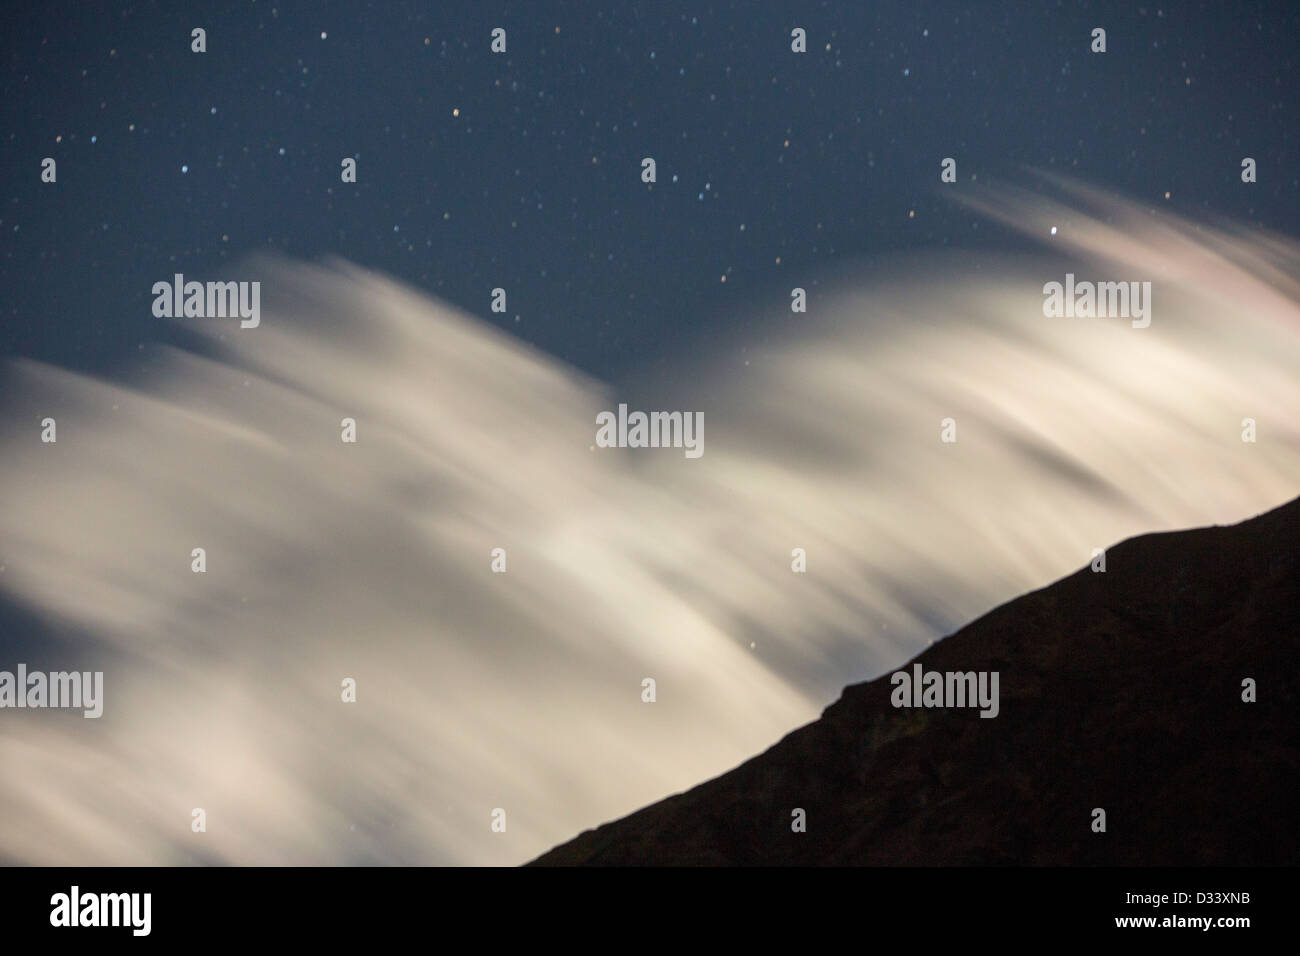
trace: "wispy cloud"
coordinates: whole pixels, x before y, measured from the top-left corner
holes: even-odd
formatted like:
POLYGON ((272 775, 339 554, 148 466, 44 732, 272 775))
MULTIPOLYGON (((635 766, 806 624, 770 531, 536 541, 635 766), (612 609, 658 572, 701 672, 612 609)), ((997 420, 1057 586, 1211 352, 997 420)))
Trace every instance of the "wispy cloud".
MULTIPOLYGON (((133 374, 109 383, 26 361, 7 367, 0 435, 0 588, 71 636, 59 659, 104 672, 104 716, 95 722, 48 711, 0 710, 0 857, 38 863, 518 863, 587 828, 724 771, 818 714, 843 684, 880 675, 977 613, 1088 563, 1092 550, 1138 532, 1237 520, 1296 496, 1300 467, 1299 250, 1291 240, 1192 226, 1071 185, 1063 203, 1001 189, 976 202, 1046 241, 1036 261, 933 258, 887 278, 864 276, 814 296, 807 314, 757 324, 738 347, 683 360, 653 407, 704 412, 708 453, 694 460, 673 449, 595 448, 596 415, 623 396, 484 325, 385 278, 342 264, 255 263, 264 298, 258 329, 190 320, 214 332, 211 358, 161 348, 133 374), (1154 322, 1044 318, 1042 285, 1069 270, 1153 282, 1154 322), (339 441, 342 418, 357 419, 358 443, 339 441), (44 416, 58 421, 57 444, 39 441, 44 416), (357 704, 340 702, 342 678, 357 679, 357 704), (506 548, 508 571, 491 573, 491 549, 506 548), (207 833, 190 832, 193 807, 207 810, 207 833), (807 550, 808 573, 791 573, 794 547, 807 550), (940 442, 941 419, 956 420, 957 443, 940 442), (1245 417, 1258 420, 1258 442, 1239 440, 1245 417), (191 572, 192 548, 206 549, 207 573, 191 572), (641 702, 642 678, 657 680, 657 702, 641 702), (507 810, 506 834, 489 829, 495 807, 507 810)), ((27 665, 40 669, 45 648, 27 648, 27 665)))

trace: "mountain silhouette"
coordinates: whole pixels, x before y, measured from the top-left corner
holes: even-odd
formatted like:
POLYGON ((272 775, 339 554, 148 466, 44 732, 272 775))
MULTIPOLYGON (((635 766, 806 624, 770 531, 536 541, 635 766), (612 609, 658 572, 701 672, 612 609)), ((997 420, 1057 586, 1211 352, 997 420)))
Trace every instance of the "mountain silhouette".
POLYGON ((1300 861, 1296 811, 1300 609, 1300 499, 1238 525, 1138 536, 1106 550, 1104 574, 1087 568, 997 608, 917 656, 925 671, 1000 673, 998 716, 981 719, 979 710, 894 707, 890 674, 849 687, 817 720, 792 732, 770 749, 722 776, 563 843, 528 865, 1293 865, 1300 861), (804 811, 806 832, 794 832, 795 810, 804 811), (1257 700, 1245 701, 1247 678, 1255 682, 1257 700), (1096 832, 1097 809, 1105 811, 1105 831, 1096 832))

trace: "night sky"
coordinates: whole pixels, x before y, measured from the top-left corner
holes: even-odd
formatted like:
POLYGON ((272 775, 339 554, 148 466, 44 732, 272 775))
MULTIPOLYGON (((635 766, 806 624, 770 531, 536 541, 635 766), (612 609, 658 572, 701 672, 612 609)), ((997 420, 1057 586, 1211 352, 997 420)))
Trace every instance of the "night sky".
POLYGON ((0 276, 5 294, 0 350, 90 371, 183 332, 152 316, 150 286, 181 271, 189 279, 238 279, 246 255, 268 250, 310 260, 333 254, 401 278, 607 380, 648 363, 758 303, 779 302, 831 263, 939 246, 1016 246, 1017 239, 941 194, 976 181, 1028 182, 1027 168, 1054 170, 1193 216, 1213 214, 1294 233, 1300 210, 1295 105, 1300 7, 1290 4, 926 4, 696 3, 613 4, 260 2, 207 4, 192 14, 176 4, 35 4, 7 11, 3 80, 5 194, 0 195, 0 276), (940 184, 942 157, 958 159, 958 185, 940 184), (1241 157, 1257 158, 1259 182, 1240 183, 1241 157), (358 158, 358 182, 340 182, 340 160, 358 158), (655 157, 658 184, 641 183, 640 160, 655 157), (1106 28, 1108 52, 1090 53, 1090 30, 1106 28), (490 291, 507 289, 508 313, 490 312, 490 291), (507 29, 507 53, 489 51, 492 28, 507 29), (207 53, 191 53, 191 28, 207 30, 207 53), (807 30, 808 53, 791 53, 792 28, 807 30), (57 160, 57 184, 41 183, 41 160, 57 160))
MULTIPOLYGON (((391 2, 35 3, 5 10, 0 231, 0 668, 106 673, 107 720, 22 712, 0 735, 0 863, 510 864, 731 768, 818 715, 842 688, 933 650, 956 668, 1004 667, 1009 715, 1056 645, 1010 628, 968 660, 943 635, 1141 534, 1237 521, 1294 498, 1300 466, 1300 242, 1300 214, 1300 3, 697 2, 391 2), (155 284, 264 281, 264 331, 154 315, 155 284), (1052 318, 1038 295, 1077 271, 1125 306, 1106 323, 1052 318), (693 423, 701 444, 609 442, 598 416, 627 411, 693 423), (1155 331, 1130 332, 1128 288, 1159 295, 1155 331), (340 258, 415 288, 408 300, 390 282, 310 265, 340 258), (191 808, 212 810, 213 832, 196 840, 191 808), (209 363, 157 343, 221 355, 209 363), (510 831, 488 821, 508 806, 510 831)), ((1107 681, 1127 648, 1100 617, 1104 639, 1081 694, 1005 722, 1068 754, 1076 718, 1112 685, 1126 712, 1158 704, 1107 681)), ((1177 575, 1167 588, 1197 628, 1219 618, 1177 575)), ((924 754, 914 807, 949 800, 924 754)), ((900 754, 880 721, 852 757, 900 754)), ((1208 695, 1240 679, 1235 666, 1188 679, 1208 695)), ((718 845, 768 832, 757 809, 718 845)), ((1169 648, 1174 673, 1214 662, 1169 648)), ((1025 618, 1051 638, 1064 623, 1025 618)))

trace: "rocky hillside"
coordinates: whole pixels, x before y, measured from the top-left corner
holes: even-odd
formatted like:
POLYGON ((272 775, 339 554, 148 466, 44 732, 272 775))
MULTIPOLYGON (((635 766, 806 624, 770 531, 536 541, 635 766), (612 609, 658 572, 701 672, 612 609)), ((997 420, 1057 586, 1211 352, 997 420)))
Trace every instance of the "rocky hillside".
POLYGON ((889 674, 848 688, 819 718, 729 773, 570 840, 529 865, 880 865, 1059 864, 1164 865, 1300 864, 1296 807, 1300 771, 1300 505, 1300 499, 1239 525, 1141 536, 1107 550, 1105 574, 1084 570, 1010 602, 930 647, 916 659, 927 671, 998 671, 999 713, 983 720, 976 709, 895 708, 889 674), (805 810, 807 832, 793 832, 792 811, 805 810), (1245 678, 1257 683, 1257 702, 1242 701, 1245 678), (1105 832, 1094 832, 1094 808, 1105 810, 1105 832))

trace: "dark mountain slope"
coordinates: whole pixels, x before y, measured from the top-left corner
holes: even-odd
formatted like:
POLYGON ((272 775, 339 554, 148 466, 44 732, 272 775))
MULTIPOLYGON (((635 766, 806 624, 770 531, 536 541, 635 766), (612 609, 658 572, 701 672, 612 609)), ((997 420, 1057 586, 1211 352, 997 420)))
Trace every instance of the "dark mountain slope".
POLYGON ((918 656, 926 670, 1000 672, 1000 714, 983 720, 977 710, 906 709, 891 707, 889 675, 851 687, 818 719, 727 774, 564 843, 529 865, 618 864, 667 865, 736 864, 1072 864, 1167 865, 1300 864, 1297 817, 1300 657, 1300 499, 1239 525, 1142 536, 1109 549, 1105 574, 1086 569, 998 608, 918 656), (1249 676, 1258 683, 1258 703, 1242 702, 1242 681, 1249 676), (807 833, 791 832, 791 809, 807 811, 807 833), (1092 810, 1106 811, 1106 833, 1092 832, 1092 810))

